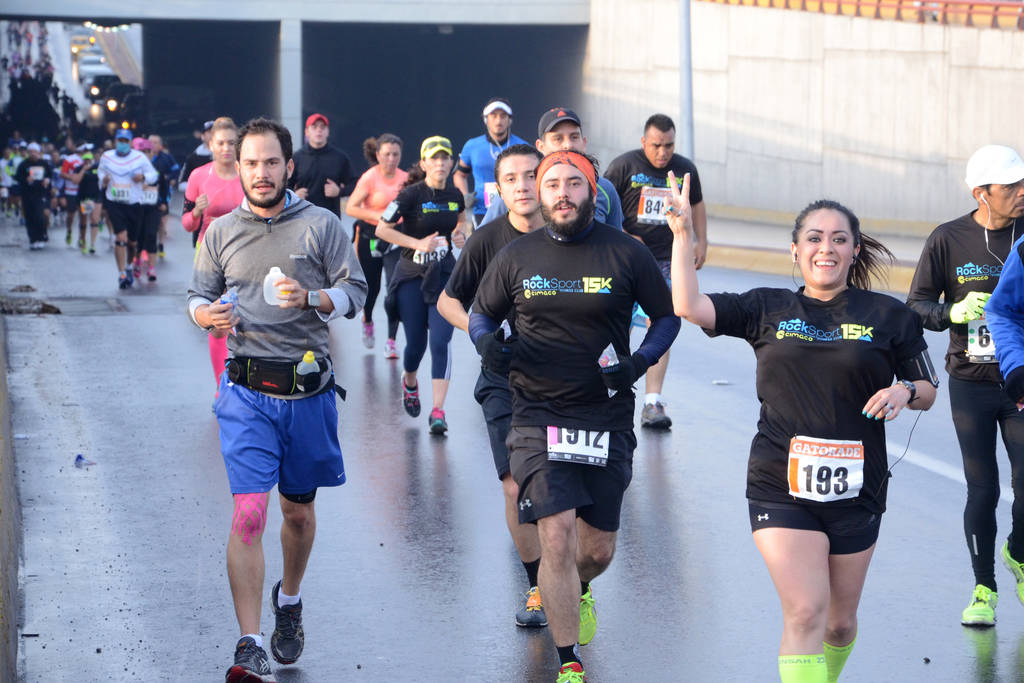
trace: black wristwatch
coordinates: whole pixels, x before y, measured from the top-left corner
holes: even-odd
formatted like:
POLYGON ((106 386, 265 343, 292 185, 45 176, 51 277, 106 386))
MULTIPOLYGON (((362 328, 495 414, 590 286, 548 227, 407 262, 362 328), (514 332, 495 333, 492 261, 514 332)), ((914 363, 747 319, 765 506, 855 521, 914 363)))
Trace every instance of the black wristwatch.
POLYGON ((910 393, 910 397, 907 403, 913 402, 917 397, 917 392, 916 385, 912 381, 904 379, 899 379, 898 383, 903 385, 910 393))
POLYGON ((320 290, 310 290, 307 292, 306 303, 306 309, 318 309, 321 303, 320 290))

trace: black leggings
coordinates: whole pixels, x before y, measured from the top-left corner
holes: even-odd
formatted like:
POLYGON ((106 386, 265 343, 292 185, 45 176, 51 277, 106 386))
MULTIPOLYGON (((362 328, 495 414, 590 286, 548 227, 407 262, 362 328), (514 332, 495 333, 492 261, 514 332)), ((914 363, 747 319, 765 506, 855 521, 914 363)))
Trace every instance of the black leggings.
POLYGON ((1011 533, 1009 537, 1009 553, 1019 561, 1024 560, 1024 538, 1017 532, 1024 529, 1024 417, 999 383, 984 381, 966 381, 950 376, 949 392, 953 420, 961 450, 967 487, 967 499, 964 511, 964 529, 976 582, 995 590, 994 563, 996 532, 996 509, 1000 496, 998 466, 996 458, 996 428, 998 424, 1009 457, 1013 494, 1011 533))
POLYGON ((431 379, 450 379, 451 363, 451 353, 450 344, 454 328, 438 311, 435 304, 425 304, 421 278, 411 279, 407 280, 398 285, 395 298, 405 332, 406 344, 403 356, 403 368, 408 373, 416 372, 428 346, 431 352, 431 379))
MULTIPOLYGON (((401 253, 400 249, 394 248, 382 257, 372 257, 369 243, 371 238, 360 235, 356 247, 358 260, 363 270, 368 288, 363 311, 363 315, 366 322, 372 322, 372 313, 381 288, 382 272, 386 277, 386 281, 390 282, 401 253)), ((388 339, 395 339, 397 334, 399 322, 396 306, 386 298, 384 306, 388 322, 388 339)))
POLYGON ((142 205, 142 226, 139 244, 139 251, 146 250, 150 256, 155 256, 158 251, 158 234, 161 214, 157 205, 142 205))

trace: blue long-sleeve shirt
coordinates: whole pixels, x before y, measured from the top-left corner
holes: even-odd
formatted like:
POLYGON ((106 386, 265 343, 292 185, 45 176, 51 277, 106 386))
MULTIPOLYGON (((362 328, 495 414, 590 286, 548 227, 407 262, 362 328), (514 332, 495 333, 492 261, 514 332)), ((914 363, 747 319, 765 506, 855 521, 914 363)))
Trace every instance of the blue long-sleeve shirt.
POLYGON ((996 355, 1002 376, 1007 380, 1007 387, 1012 399, 1020 399, 1024 393, 1017 393, 1024 390, 1024 370, 1020 371, 1011 383, 1011 374, 1024 367, 1024 263, 1021 256, 1024 251, 1024 237, 1015 242, 1007 258, 998 283, 991 297, 985 306, 985 313, 996 348, 996 355))

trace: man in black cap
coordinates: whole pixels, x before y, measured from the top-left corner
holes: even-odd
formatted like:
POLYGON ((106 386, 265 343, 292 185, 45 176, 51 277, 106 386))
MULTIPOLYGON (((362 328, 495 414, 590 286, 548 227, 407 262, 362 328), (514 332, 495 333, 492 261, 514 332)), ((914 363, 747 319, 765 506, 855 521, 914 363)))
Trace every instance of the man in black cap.
POLYGON ((191 172, 201 166, 212 161, 212 153, 208 146, 210 140, 212 135, 211 131, 214 121, 210 120, 203 123, 202 130, 200 137, 200 143, 193 152, 188 155, 182 168, 179 177, 178 182, 183 191, 191 172))
MULTIPOLYGON (((184 194, 189 177, 194 170, 212 161, 212 153, 208 145, 212 136, 213 119, 203 122, 200 143, 186 159, 178 179, 179 186, 184 194)), ((193 247, 196 246, 200 230, 192 231, 192 239, 193 247)))
POLYGON ((329 120, 323 113, 312 113, 305 122, 306 145, 294 153, 295 170, 290 179, 290 186, 298 196, 309 201, 315 205, 329 210, 340 217, 340 199, 351 195, 357 179, 347 155, 327 142, 330 133, 329 120))
MULTIPOLYGON (((582 132, 582 124, 579 117, 573 110, 562 107, 555 107, 545 112, 540 119, 538 126, 538 138, 534 144, 543 156, 558 151, 574 151, 586 154, 587 139, 582 132)), ((623 225, 623 216, 621 204, 616 188, 607 178, 598 177, 594 219, 621 230, 623 225)), ((490 205, 482 221, 481 226, 506 214, 508 210, 500 195, 490 205)))

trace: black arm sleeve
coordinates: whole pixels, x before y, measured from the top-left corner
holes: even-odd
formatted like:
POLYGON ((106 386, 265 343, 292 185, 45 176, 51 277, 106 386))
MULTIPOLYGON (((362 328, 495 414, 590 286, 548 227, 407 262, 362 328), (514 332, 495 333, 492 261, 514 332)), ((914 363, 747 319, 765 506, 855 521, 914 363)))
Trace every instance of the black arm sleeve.
POLYGON ((935 232, 927 240, 918 263, 908 295, 907 305, 920 315, 925 328, 936 331, 941 331, 949 328, 952 302, 939 302, 940 295, 947 291, 945 273, 941 257, 942 250, 935 232))

